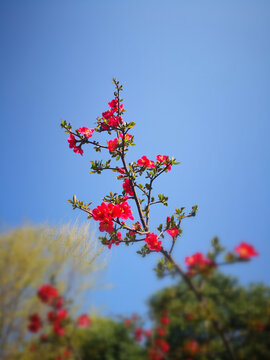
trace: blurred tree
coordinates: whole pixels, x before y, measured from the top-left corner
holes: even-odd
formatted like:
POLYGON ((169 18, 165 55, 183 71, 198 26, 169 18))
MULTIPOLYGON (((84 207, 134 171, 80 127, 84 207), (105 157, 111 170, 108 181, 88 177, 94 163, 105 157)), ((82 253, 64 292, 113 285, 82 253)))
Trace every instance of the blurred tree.
MULTIPOLYGON (((222 326, 231 342, 236 354, 236 359, 263 360, 270 360, 270 288, 262 284, 253 284, 247 287, 240 286, 236 279, 216 272, 206 277, 196 276, 193 280, 197 287, 202 290, 207 301, 207 305, 213 316, 222 326)), ((165 308, 169 315, 170 323, 166 335, 166 339, 170 346, 170 351, 166 358, 176 360, 189 359, 212 360, 227 359, 227 355, 219 338, 210 325, 210 318, 204 304, 198 304, 193 293, 189 289, 182 280, 178 285, 167 288, 157 293, 149 301, 151 316, 157 328, 165 308)))
POLYGON ((43 309, 36 296, 37 289, 42 283, 55 282, 63 295, 67 298, 75 299, 75 305, 82 301, 83 290, 93 288, 97 285, 96 280, 97 271, 104 267, 104 261, 99 257, 102 248, 89 233, 89 225, 66 225, 59 227, 40 226, 42 227, 26 226, 0 235, 0 353, 0 359, 12 359, 27 337, 27 323, 29 314, 43 309))

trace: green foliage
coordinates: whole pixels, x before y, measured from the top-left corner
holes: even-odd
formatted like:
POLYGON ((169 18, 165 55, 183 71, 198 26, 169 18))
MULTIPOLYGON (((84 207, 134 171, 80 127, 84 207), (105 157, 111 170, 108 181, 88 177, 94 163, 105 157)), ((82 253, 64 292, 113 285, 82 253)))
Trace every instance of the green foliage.
POLYGON ((270 288, 261 284, 257 284, 246 287, 239 285, 236 279, 215 272, 207 277, 197 276, 194 282, 197 288, 203 291, 206 300, 205 304, 199 304, 194 295, 182 280, 178 285, 167 288, 154 295, 149 301, 152 319, 157 323, 164 309, 167 309, 171 320, 167 337, 171 350, 168 359, 185 359, 186 353, 182 350, 188 339, 197 341, 200 349, 198 353, 191 355, 192 359, 209 360, 227 359, 227 355, 219 338, 210 325, 210 321, 214 319, 222 326, 236 353, 236 358, 240 360, 253 359, 268 360, 270 356, 270 288), (206 306, 212 315, 207 315, 206 306))
POLYGON ((146 360, 147 357, 144 349, 138 345, 130 335, 127 327, 120 323, 107 318, 95 318, 88 330, 82 330, 79 334, 76 340, 80 349, 80 353, 82 360, 146 360))

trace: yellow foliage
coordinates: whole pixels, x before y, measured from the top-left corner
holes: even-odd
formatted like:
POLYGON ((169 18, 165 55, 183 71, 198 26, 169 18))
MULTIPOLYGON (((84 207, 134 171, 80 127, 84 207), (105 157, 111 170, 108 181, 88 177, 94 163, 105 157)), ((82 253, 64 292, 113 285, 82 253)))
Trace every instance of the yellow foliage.
POLYGON ((78 302, 78 297, 84 289, 94 288, 96 285, 97 271, 104 267, 104 260, 102 261, 100 255, 103 249, 89 232, 89 225, 65 225, 60 227, 38 226, 25 226, 0 235, 0 359, 11 359, 27 336, 27 321, 29 314, 44 309, 36 297, 37 287, 52 280, 58 288, 61 294, 78 302))

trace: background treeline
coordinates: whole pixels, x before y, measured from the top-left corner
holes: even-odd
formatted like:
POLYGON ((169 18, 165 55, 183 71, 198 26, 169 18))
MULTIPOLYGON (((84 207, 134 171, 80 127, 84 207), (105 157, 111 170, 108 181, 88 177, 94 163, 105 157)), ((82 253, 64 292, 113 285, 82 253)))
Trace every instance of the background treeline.
MULTIPOLYGON (((199 304, 185 284, 181 281, 154 294, 148 301, 150 320, 137 317, 126 319, 119 314, 115 314, 115 319, 102 317, 90 312, 91 324, 87 329, 77 329, 72 336, 73 343, 82 360, 141 360, 150 358, 149 349, 153 347, 158 338, 162 337, 169 345, 170 350, 164 355, 164 359, 181 360, 179 359, 210 360, 227 359, 222 343, 210 325, 211 315, 219 322, 226 333, 235 351, 237 359, 270 360, 270 287, 260 284, 253 284, 247 287, 240 285, 236 279, 213 271, 207 276, 198 275, 193 279, 197 287, 203 289, 207 302, 199 304), (160 321, 165 311, 169 321, 161 334, 160 321)), ((103 248, 98 245, 93 236, 89 236, 88 226, 67 226, 58 227, 40 227, 28 226, 3 233, 0 237, 0 358, 4 360, 28 360, 35 359, 56 360, 57 344, 46 343, 41 344, 38 339, 38 335, 31 335, 27 330, 28 316, 34 312, 45 312, 36 295, 37 289, 42 283, 55 283, 65 298, 69 299, 69 307, 74 316, 84 301, 84 289, 95 290, 99 285, 97 278, 104 268, 104 256, 100 256, 103 248)), ((73 359, 72 353, 66 358, 73 359)))

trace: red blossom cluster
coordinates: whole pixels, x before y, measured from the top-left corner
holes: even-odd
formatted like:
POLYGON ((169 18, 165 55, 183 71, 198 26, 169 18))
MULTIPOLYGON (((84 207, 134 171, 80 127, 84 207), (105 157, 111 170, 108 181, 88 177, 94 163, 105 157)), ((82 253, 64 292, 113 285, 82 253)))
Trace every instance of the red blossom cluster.
POLYGON ((29 317, 29 321, 28 330, 31 332, 35 333, 39 331, 42 326, 42 321, 40 316, 36 313, 34 313, 29 317))
POLYGON ((118 107, 118 99, 116 98, 109 102, 108 104, 110 108, 110 109, 102 113, 102 118, 103 116, 104 121, 101 125, 102 129, 107 131, 111 129, 111 128, 115 128, 121 125, 123 122, 122 116, 119 115, 121 114, 125 111, 123 106, 121 103, 118 107))
POLYGON ((137 160, 137 166, 143 167, 146 168, 152 168, 159 167, 161 164, 167 166, 167 170, 170 171, 171 169, 171 165, 170 161, 169 156, 165 155, 157 155, 156 159, 157 163, 155 165, 155 162, 151 160, 149 160, 146 156, 142 156, 141 158, 137 160))
POLYGON ((149 160, 146 156, 144 156, 137 161, 137 166, 140 166, 148 168, 155 168, 155 164, 154 161, 149 160))
POLYGON ((125 182, 124 180, 123 186, 124 192, 131 196, 134 196, 133 190, 129 179, 125 179, 125 182))
POLYGON ((54 287, 49 284, 43 284, 39 289, 37 293, 38 297, 40 298, 41 302, 50 304, 51 302, 56 300, 58 297, 58 290, 54 287))
MULTIPOLYGON (((57 336, 64 337, 66 334, 66 327, 71 321, 68 314, 68 310, 64 308, 64 301, 63 297, 59 296, 58 289, 49 284, 42 284, 36 293, 41 302, 48 305, 50 309, 47 313, 46 320, 42 320, 39 314, 35 313, 29 316, 28 330, 33 333, 37 333, 43 326, 46 321, 51 328, 52 332, 57 336)), ((77 320, 77 327, 87 327, 90 323, 90 317, 86 314, 82 314, 77 320)), ((43 332, 40 336, 40 343, 48 342, 51 337, 43 332)), ((63 353, 64 358, 70 356, 70 349, 67 348, 63 353)), ((31 346, 32 351, 36 350, 36 346, 31 346)), ((61 359, 61 355, 57 358, 61 359)))
POLYGON ((150 349, 148 354, 149 358, 149 360, 163 360, 167 358, 166 355, 170 350, 170 347, 168 343, 165 339, 166 334, 167 332, 167 328, 170 322, 167 311, 163 309, 163 316, 161 317, 159 326, 157 327, 153 330, 154 344, 150 349))
POLYGON ((215 268, 217 266, 216 265, 213 261, 206 257, 201 253, 199 252, 185 258, 185 262, 188 267, 189 273, 191 275, 195 273, 195 272, 208 273, 210 270, 215 268))
POLYGON ((115 205, 111 203, 104 202, 103 203, 92 210, 92 216, 94 220, 99 221, 100 221, 100 225, 99 228, 101 232, 105 231, 109 233, 113 232, 113 220, 117 219, 117 218, 125 220, 129 219, 134 220, 131 209, 129 205, 126 201, 123 201, 122 203, 115 205))
POLYGON ((160 251, 161 249, 161 241, 159 241, 157 235, 153 233, 150 233, 149 235, 148 233, 145 239, 146 244, 147 243, 149 249, 153 251, 160 251))
MULTIPOLYGON (((83 155, 83 151, 81 147, 84 141, 80 139, 81 140, 77 140, 74 135, 75 134, 70 133, 70 137, 68 138, 69 146, 74 152, 83 155), (79 145, 76 144, 79 143, 79 145)), ((82 127, 82 128, 77 129, 78 133, 79 133, 87 138, 85 139, 87 139, 91 137, 93 132, 94 132, 94 129, 90 129, 86 127, 82 127)))
POLYGON ((168 166, 168 169, 166 170, 170 171, 171 170, 171 166, 169 158, 169 156, 165 155, 157 155, 156 161, 159 163, 161 163, 166 166, 168 166))

